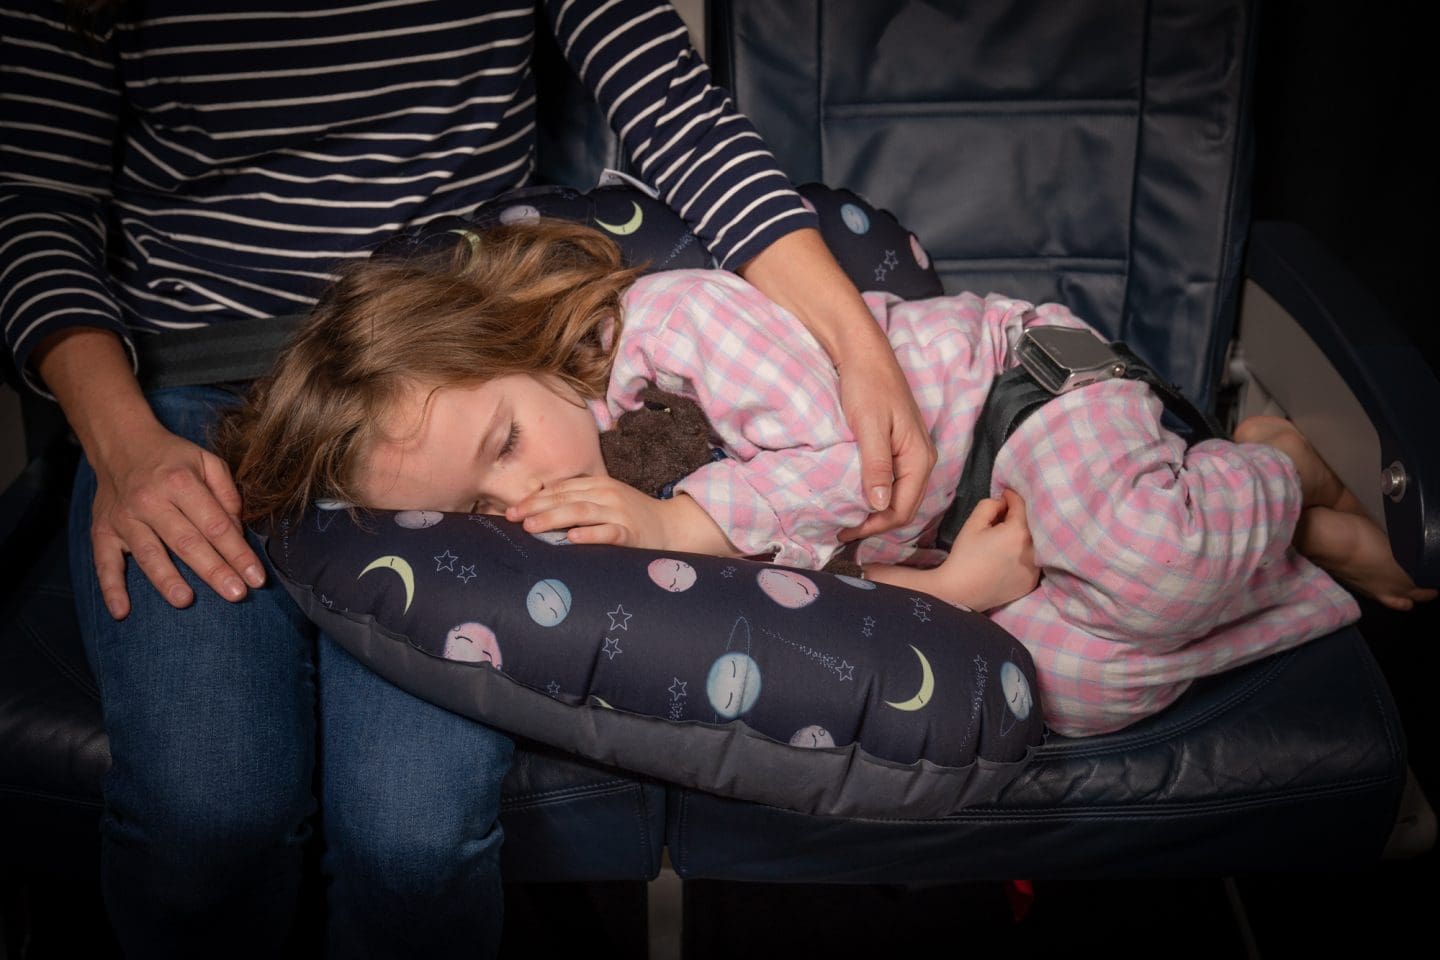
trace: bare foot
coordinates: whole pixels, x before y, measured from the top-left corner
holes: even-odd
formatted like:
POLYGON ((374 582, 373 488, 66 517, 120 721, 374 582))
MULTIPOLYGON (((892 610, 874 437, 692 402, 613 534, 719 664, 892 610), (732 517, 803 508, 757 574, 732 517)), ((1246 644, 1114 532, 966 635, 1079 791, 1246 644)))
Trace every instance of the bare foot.
POLYGON ((1264 444, 1275 448, 1286 454, 1295 466, 1301 480, 1302 502, 1305 507, 1323 506, 1363 516, 1363 510, 1358 501, 1344 486, 1338 477, 1294 424, 1283 418, 1267 416, 1252 416, 1240 422, 1235 431, 1235 442, 1264 444))
POLYGON ((1345 584, 1395 610, 1411 610, 1415 603, 1436 599, 1437 590, 1418 588, 1394 558, 1387 538, 1379 526, 1364 515, 1322 506, 1304 509, 1297 525, 1294 543, 1298 551, 1345 584))
POLYGON ((1241 422, 1235 430, 1235 441, 1270 445, 1286 454, 1293 462, 1301 478, 1303 508, 1293 540, 1298 551, 1350 587, 1396 610, 1410 610, 1416 602, 1430 601, 1438 595, 1435 589, 1419 588, 1394 558, 1386 535, 1294 424, 1283 418, 1256 415, 1241 422))

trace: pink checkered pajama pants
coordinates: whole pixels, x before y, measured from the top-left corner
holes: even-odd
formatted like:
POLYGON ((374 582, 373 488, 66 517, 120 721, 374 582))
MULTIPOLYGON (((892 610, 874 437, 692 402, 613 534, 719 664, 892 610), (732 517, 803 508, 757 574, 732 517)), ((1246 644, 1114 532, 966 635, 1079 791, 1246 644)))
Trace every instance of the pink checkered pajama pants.
POLYGON ((1024 498, 1042 579, 1037 590, 991 615, 1030 649, 1039 671, 1047 722, 1058 734, 1086 735, 1116 730, 1172 703, 1194 680, 1321 636, 1359 617, 1354 598, 1289 545, 1302 507, 1298 475, 1287 456, 1270 447, 1213 440, 1189 446, 1160 424, 1161 402, 1145 385, 1130 381, 1107 381, 1060 396, 1030 417, 1002 448, 996 460, 991 492, 1011 488, 1024 498))

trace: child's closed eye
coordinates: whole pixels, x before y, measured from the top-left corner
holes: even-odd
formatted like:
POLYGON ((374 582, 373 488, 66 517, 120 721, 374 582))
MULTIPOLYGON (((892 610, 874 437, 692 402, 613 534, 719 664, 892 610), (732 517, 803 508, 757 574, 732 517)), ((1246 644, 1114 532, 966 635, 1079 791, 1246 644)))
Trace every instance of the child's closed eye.
MULTIPOLYGON (((514 453, 517 447, 521 431, 518 422, 512 421, 505 440, 496 454, 495 460, 502 460, 514 453)), ((486 514, 498 514, 504 512, 495 508, 488 498, 482 498, 473 502, 470 507, 469 512, 473 514, 481 513, 486 514)))
POLYGON ((507 437, 496 457, 502 459, 514 452, 519 440, 521 429, 518 422, 512 421, 507 437))

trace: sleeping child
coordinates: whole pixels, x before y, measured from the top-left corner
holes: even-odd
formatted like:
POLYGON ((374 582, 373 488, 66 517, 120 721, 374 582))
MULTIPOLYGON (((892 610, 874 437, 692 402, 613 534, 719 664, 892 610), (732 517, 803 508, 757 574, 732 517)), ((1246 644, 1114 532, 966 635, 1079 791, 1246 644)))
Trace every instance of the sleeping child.
MULTIPOLYGON (((243 492, 247 522, 296 514, 317 497, 381 508, 500 513, 534 533, 565 530, 570 541, 772 559, 779 564, 819 569, 842 548, 837 535, 866 518, 857 445, 841 413, 837 377, 818 343, 782 309, 732 273, 696 270, 636 276, 604 235, 571 223, 539 220, 470 233, 454 253, 402 260, 373 259, 344 270, 274 370, 224 422, 219 443, 243 492), (665 500, 609 476, 598 437, 655 388, 695 400, 707 416, 720 453, 677 482, 665 500)), ((1033 325, 1085 326, 1063 306, 968 294, 909 302, 872 292, 865 301, 891 341, 939 454, 914 520, 858 544, 853 557, 867 576, 985 612, 1031 650, 1049 726, 1063 735, 1086 735, 1118 729, 1171 703, 1193 680, 1305 642, 1357 619, 1357 604, 1331 575, 1399 610, 1435 595, 1414 585, 1392 557, 1386 538, 1295 427, 1280 418, 1251 418, 1236 430, 1236 442, 1209 440, 1189 446, 1160 424, 1161 403, 1143 382, 1113 379, 1059 395, 1024 422, 995 457, 991 499, 980 501, 946 555, 931 548, 935 528, 954 496, 984 401, 996 377, 1014 365, 1017 338, 1033 325)))

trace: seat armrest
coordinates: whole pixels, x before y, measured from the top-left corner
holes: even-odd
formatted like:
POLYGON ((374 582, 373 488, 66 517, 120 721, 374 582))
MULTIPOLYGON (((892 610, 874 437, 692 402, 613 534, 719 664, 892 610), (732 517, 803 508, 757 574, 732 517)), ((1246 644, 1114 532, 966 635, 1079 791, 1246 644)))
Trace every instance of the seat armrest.
MULTIPOLYGON (((1242 351, 1253 376, 1299 423, 1301 419, 1283 394, 1309 390, 1324 396, 1321 427, 1341 425, 1347 434, 1360 434, 1366 426, 1345 419, 1345 400, 1321 385, 1327 376, 1337 378, 1336 390, 1347 391, 1374 435, 1355 439, 1368 448, 1357 468, 1341 469, 1339 458, 1320 444, 1316 445, 1386 529, 1397 561, 1420 585, 1440 585, 1440 444, 1437 440, 1436 418, 1440 411, 1440 382, 1415 347, 1372 294, 1305 230, 1291 223, 1269 222, 1253 226, 1246 258, 1247 287, 1240 322, 1242 351), (1303 385, 1285 388, 1285 377, 1296 378, 1306 351, 1318 351, 1329 369, 1300 375, 1303 385), (1282 331, 1297 327, 1309 343, 1296 343, 1282 331)), ((1311 425, 1300 423, 1309 435, 1311 425)))

